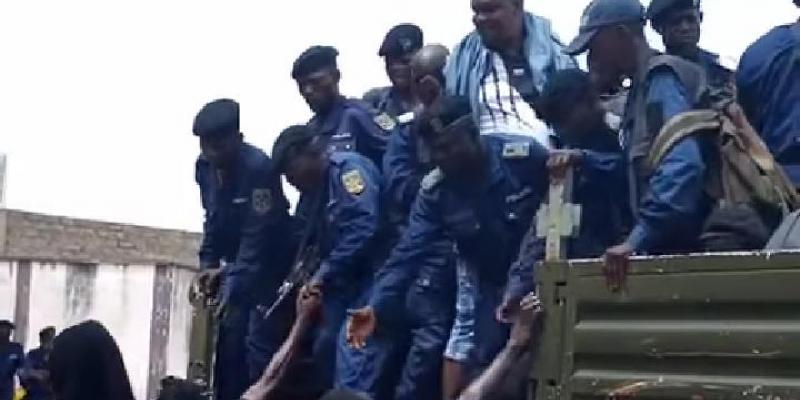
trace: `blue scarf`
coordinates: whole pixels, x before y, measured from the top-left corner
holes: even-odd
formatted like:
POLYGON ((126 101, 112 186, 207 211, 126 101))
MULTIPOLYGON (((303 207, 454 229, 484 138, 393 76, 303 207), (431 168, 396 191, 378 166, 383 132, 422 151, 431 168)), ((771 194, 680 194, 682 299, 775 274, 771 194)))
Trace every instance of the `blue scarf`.
MULTIPOLYGON (((478 33, 474 31, 462 40, 454 49, 445 68, 447 91, 450 95, 468 96, 475 111, 479 105, 480 83, 489 71, 492 61, 492 52, 484 46, 478 33)), ((526 36, 523 46, 524 54, 530 65, 536 87, 541 92, 549 76, 556 71, 564 69, 577 68, 577 64, 573 59, 562 52, 564 46, 552 30, 550 20, 526 12, 524 19, 524 24, 526 36)))

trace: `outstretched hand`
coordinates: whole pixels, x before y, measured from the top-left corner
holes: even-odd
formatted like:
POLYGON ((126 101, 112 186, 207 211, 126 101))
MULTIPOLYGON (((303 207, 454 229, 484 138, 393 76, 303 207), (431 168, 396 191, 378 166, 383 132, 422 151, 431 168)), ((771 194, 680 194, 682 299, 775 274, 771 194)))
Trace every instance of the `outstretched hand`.
POLYGON ((373 308, 369 307, 365 307, 357 310, 353 310, 349 311, 349 317, 347 323, 347 341, 350 346, 357 349, 360 349, 366 346, 366 341, 375 331, 377 324, 377 318, 373 308))

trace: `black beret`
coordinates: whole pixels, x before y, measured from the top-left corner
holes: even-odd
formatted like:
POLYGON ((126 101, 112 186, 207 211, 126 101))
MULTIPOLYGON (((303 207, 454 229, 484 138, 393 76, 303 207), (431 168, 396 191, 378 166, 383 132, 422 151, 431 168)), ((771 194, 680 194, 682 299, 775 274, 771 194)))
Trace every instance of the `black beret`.
POLYGON ((664 16, 665 13, 672 10, 692 8, 700 9, 700 0, 653 0, 649 5, 647 9, 647 18, 651 20, 659 19, 664 16))
POLYGON ((277 171, 284 172, 288 158, 292 149, 310 142, 316 136, 314 131, 306 125, 293 125, 283 130, 279 135, 273 145, 272 154, 273 163, 277 171))
POLYGON ((379 50, 378 55, 382 57, 391 56, 399 57, 414 53, 422 47, 424 42, 422 30, 417 25, 411 24, 401 24, 392 28, 387 34, 379 50))
POLYGON ((15 324, 12 322, 8 320, 0 320, 0 327, 6 327, 11 329, 15 329, 15 324))
POLYGON ((296 60, 293 65, 291 76, 296 80, 302 77, 325 68, 337 68, 336 60, 339 53, 334 47, 328 46, 313 46, 302 53, 296 60))
POLYGON ((194 135, 201 137, 217 137, 229 134, 235 134, 240 132, 239 105, 236 101, 229 99, 219 99, 205 105, 197 115, 194 121, 193 130, 194 135))

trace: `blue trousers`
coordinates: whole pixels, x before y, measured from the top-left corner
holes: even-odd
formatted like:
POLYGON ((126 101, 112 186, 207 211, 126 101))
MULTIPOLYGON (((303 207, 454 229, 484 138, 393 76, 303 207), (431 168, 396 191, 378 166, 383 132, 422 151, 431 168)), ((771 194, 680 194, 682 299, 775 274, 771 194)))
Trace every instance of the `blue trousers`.
POLYGON ((347 389, 367 395, 376 400, 382 399, 380 393, 385 393, 389 378, 386 367, 393 353, 394 342, 382 334, 377 334, 370 338, 363 349, 353 349, 346 343, 346 326, 347 310, 358 308, 366 304, 370 291, 369 283, 348 286, 339 285, 323 290, 322 320, 316 330, 313 348, 316 371, 317 384, 321 384, 325 387, 331 387, 347 389))
POLYGON ((406 311, 410 336, 410 346, 407 352, 398 385, 395 390, 394 400, 440 400, 442 395, 441 377, 442 373, 443 356, 448 343, 454 317, 455 288, 432 286, 423 279, 417 281, 412 287, 406 299, 406 311))
POLYGON ((285 303, 268 320, 263 318, 263 314, 258 310, 257 306, 274 298, 274 294, 266 291, 263 296, 255 296, 244 290, 241 281, 250 278, 244 275, 225 275, 222 283, 223 295, 226 300, 226 308, 219 322, 214 375, 215 400, 238 400, 247 388, 259 378, 272 356, 281 345, 287 331, 292 304, 285 303))

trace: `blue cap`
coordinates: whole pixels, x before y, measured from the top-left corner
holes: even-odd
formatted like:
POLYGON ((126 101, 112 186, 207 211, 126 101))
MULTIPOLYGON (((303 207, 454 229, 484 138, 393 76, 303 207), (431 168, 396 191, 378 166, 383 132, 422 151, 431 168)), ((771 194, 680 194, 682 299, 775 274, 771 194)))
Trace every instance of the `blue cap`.
POLYGON ((193 130, 194 135, 201 137, 218 137, 230 134, 236 134, 240 132, 239 115, 239 105, 236 101, 229 99, 218 99, 205 105, 197 115, 194 121, 193 130))
POLYGON ((658 19, 668 12, 673 10, 694 9, 700 9, 700 0, 652 0, 647 9, 647 19, 654 20, 658 19))
POLYGON ((414 53, 420 49, 423 45, 423 32, 417 25, 411 24, 401 24, 394 27, 388 32, 383 41, 378 53, 380 57, 392 56, 399 57, 414 53))
POLYGON ((328 46, 312 46, 303 52, 294 62, 291 75, 293 79, 297 80, 305 76, 319 71, 325 68, 336 68, 338 52, 334 47, 328 46))
POLYGON ((637 0, 593 0, 586 8, 583 13, 578 36, 571 42, 564 51, 567 55, 577 55, 586 51, 590 45, 591 41, 600 29, 609 26, 630 23, 640 23, 644 24, 646 20, 644 6, 637 0))

